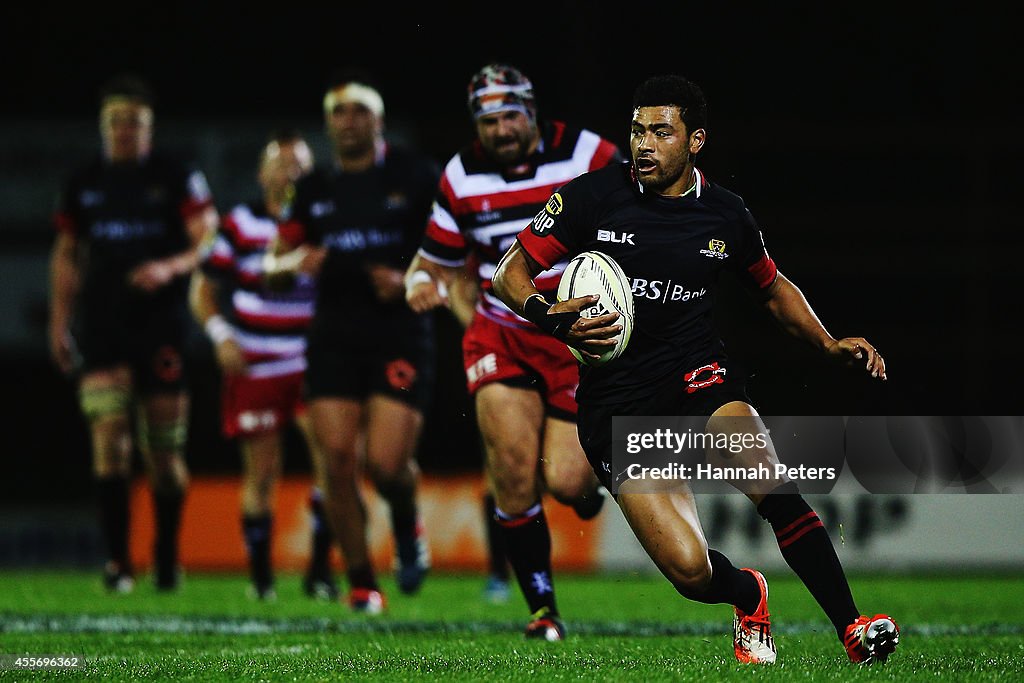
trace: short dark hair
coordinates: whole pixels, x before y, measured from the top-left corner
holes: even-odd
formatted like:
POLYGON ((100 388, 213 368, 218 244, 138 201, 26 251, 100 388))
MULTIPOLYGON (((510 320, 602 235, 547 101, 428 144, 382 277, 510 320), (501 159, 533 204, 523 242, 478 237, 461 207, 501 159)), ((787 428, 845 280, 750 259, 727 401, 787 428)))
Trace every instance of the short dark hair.
POLYGON ((110 98, 124 98, 137 101, 149 107, 154 107, 156 98, 154 91, 148 81, 136 74, 130 73, 122 73, 114 76, 102 84, 98 91, 100 107, 110 98))
POLYGON ((324 90, 325 93, 348 84, 355 82, 372 87, 379 92, 379 88, 371 72, 364 68, 356 66, 346 66, 337 68, 330 73, 326 80, 324 90))
POLYGON ((282 127, 271 130, 266 140, 267 145, 274 142, 281 144, 288 144, 304 140, 306 138, 299 129, 294 127, 282 127))
POLYGON ((636 88, 633 99, 633 108, 649 106, 677 106, 680 110, 680 117, 690 132, 707 126, 707 104, 704 94, 698 85, 680 75, 668 74, 653 76, 647 79, 636 88))

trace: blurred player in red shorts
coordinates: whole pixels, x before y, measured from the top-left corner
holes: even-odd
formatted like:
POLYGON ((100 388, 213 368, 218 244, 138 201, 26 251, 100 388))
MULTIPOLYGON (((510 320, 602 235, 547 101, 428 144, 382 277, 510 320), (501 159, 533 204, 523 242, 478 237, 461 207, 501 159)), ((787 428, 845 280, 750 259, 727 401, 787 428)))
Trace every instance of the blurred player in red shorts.
MULTIPOLYGON (((313 158, 310 148, 298 132, 284 131, 273 134, 261 154, 257 177, 263 193, 258 201, 236 206, 223 219, 219 229, 203 250, 201 270, 194 275, 191 300, 193 312, 212 340, 222 373, 222 417, 224 435, 238 440, 243 460, 242 529, 248 553, 253 594, 264 601, 275 598, 270 552, 271 548, 274 488, 283 466, 283 429, 294 419, 308 446, 318 483, 323 462, 311 433, 302 398, 305 366, 305 333, 312 316, 314 296, 313 281, 300 276, 288 290, 270 292, 263 279, 263 261, 267 248, 277 234, 277 220, 283 204, 288 201, 295 181, 312 170, 313 158)), ((310 500, 313 522, 312 558, 303 584, 310 597, 337 598, 337 587, 329 566, 330 537, 318 488, 314 488, 310 500)))
MULTIPOLYGON (((491 279, 498 261, 523 226, 543 207, 550 193, 579 174, 622 159, 615 145, 592 131, 571 127, 559 121, 538 121, 532 83, 517 68, 491 63, 472 76, 468 90, 468 104, 478 137, 447 162, 422 245, 406 276, 407 302, 417 313, 452 303, 446 292, 460 275, 468 255, 477 261, 480 291, 475 314, 463 337, 463 353, 469 393, 475 397, 477 418, 486 451, 489 486, 495 496, 495 516, 509 561, 532 614, 526 636, 560 640, 565 632, 558 615, 551 572, 551 538, 541 501, 542 490, 574 508, 584 520, 596 516, 604 500, 597 479, 589 469, 576 434, 577 363, 567 348, 512 311, 493 294, 491 279)), ((557 264, 542 275, 541 282, 553 292, 565 263, 557 264)))

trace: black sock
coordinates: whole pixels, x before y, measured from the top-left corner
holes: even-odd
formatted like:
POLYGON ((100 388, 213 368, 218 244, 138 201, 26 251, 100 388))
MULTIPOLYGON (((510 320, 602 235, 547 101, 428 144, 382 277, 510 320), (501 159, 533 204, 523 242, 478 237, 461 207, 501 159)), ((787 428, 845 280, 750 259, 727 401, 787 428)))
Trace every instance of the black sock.
POLYGON ((551 541, 550 532, 542 506, 540 501, 520 515, 509 515, 496 508, 496 518, 501 529, 509 559, 522 592, 528 604, 531 614, 547 606, 551 614, 557 614, 551 567, 551 541))
POLYGON ((346 573, 349 584, 351 588, 365 588, 375 590, 380 590, 376 581, 375 574, 371 564, 368 563, 362 566, 349 568, 346 573))
POLYGON ((496 506, 493 494, 487 493, 484 497, 483 502, 486 536, 489 559, 489 574, 505 581, 509 579, 509 568, 502 530, 495 516, 496 506))
POLYGON ((178 554, 178 538, 184 494, 180 489, 158 491, 153 494, 156 523, 155 554, 157 585, 170 585, 176 581, 178 554))
POLYGON ((841 639, 847 626, 859 616, 843 569, 830 538, 819 518, 799 493, 797 484, 790 482, 777 488, 766 496, 757 507, 759 514, 771 524, 784 559, 805 585, 829 618, 841 639))
POLYGON ((417 534, 418 512, 415 499, 415 488, 410 486, 391 484, 377 485, 377 490, 389 505, 393 534, 397 540, 415 538, 417 534))
POLYGON ((310 509, 312 516, 312 548, 310 564, 312 570, 316 573, 324 574, 329 572, 330 566, 331 536, 326 517, 320 490, 315 488, 312 492, 309 501, 310 509))
POLYGON ((271 560, 272 517, 268 514, 262 515, 242 515, 242 526, 249 562, 251 580, 257 588, 262 589, 270 587, 273 582, 271 560))
POLYGON ((99 516, 100 526, 106 543, 108 559, 117 562, 122 572, 131 573, 131 565, 128 552, 129 508, 129 481, 127 477, 119 476, 101 478, 97 480, 99 516))
POLYGON ((687 594, 688 598, 706 604, 731 604, 748 615, 755 612, 760 601, 761 594, 756 578, 749 572, 736 568, 726 556, 717 550, 709 549, 708 554, 712 570, 711 579, 705 591, 698 595, 687 594))

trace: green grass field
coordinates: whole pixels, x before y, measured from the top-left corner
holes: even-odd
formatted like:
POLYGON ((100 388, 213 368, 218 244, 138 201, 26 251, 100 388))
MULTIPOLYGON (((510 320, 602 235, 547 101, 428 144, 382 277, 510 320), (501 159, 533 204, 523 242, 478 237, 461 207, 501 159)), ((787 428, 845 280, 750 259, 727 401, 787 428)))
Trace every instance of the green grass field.
POLYGON ((886 665, 860 668, 849 665, 833 631, 799 582, 784 573, 768 574, 779 661, 773 668, 736 665, 731 652, 731 610, 724 606, 704 606, 679 598, 662 578, 650 575, 558 576, 555 583, 570 636, 563 643, 526 642, 520 634, 527 614, 517 592, 508 605, 494 606, 481 601, 482 577, 433 575, 417 597, 401 596, 388 581, 389 611, 381 617, 354 616, 340 605, 313 602, 301 594, 298 576, 279 576, 277 603, 266 604, 249 601, 243 576, 188 575, 178 594, 157 594, 144 578, 131 596, 105 595, 96 573, 54 572, 0 572, 0 654, 79 654, 88 662, 85 671, 0 671, 3 681, 102 678, 106 680, 431 680, 518 681, 527 679, 681 681, 720 680, 795 681, 844 680, 1024 680, 1024 576, 967 577, 903 576, 854 577, 851 582, 862 611, 889 611, 902 626, 902 645, 886 665))

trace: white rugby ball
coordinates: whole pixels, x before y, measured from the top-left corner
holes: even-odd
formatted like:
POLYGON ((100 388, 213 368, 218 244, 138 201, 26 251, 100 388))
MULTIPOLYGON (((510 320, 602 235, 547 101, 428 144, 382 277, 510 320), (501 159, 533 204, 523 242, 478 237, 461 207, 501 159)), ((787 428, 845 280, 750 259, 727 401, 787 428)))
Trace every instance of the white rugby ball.
POLYGON ((633 330, 634 308, 630 283, 618 263, 608 255, 595 251, 585 251, 571 259, 561 276, 557 291, 558 301, 597 294, 601 296, 596 304, 580 311, 582 317, 591 318, 617 311, 620 316, 614 324, 622 325, 622 329, 614 338, 618 344, 596 359, 585 358, 576 348, 569 347, 571 352, 580 362, 593 366, 601 366, 618 358, 625 350, 633 330))

